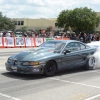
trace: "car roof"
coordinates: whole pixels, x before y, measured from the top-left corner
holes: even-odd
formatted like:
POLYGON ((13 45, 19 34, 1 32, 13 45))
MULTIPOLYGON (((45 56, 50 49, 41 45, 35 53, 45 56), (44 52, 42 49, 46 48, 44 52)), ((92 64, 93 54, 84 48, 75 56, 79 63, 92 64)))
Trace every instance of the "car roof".
POLYGON ((76 40, 51 40, 47 42, 49 42, 51 41, 52 42, 61 42, 65 43, 74 42, 80 42, 76 40))

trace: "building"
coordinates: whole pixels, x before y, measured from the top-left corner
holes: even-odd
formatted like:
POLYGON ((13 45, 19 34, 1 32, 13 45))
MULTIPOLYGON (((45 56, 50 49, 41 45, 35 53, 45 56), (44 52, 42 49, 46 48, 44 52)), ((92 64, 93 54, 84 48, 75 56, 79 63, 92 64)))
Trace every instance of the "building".
MULTIPOLYGON (((100 24, 96 29, 95 31, 98 32, 100 32, 100 24)), ((100 16, 100 12, 97 12, 97 15, 100 16)))
MULTIPOLYGON (((49 19, 45 18, 36 19, 22 18, 13 18, 13 20, 15 20, 17 24, 16 27, 16 29, 20 29, 25 26, 27 26, 28 29, 45 29, 50 26, 52 26, 54 30, 55 28, 55 30, 59 28, 56 27, 56 18, 47 18, 49 19)), ((100 24, 96 29, 95 31, 98 32, 100 32, 100 24)), ((100 12, 97 12, 97 15, 100 16, 100 12)))
POLYGON ((45 19, 45 18, 36 19, 22 18, 13 18, 14 22, 15 20, 17 24, 16 25, 16 29, 20 29, 25 26, 27 26, 28 29, 41 29, 42 28, 46 29, 47 27, 51 26, 55 29, 56 29, 55 25, 56 21, 56 18, 45 19))

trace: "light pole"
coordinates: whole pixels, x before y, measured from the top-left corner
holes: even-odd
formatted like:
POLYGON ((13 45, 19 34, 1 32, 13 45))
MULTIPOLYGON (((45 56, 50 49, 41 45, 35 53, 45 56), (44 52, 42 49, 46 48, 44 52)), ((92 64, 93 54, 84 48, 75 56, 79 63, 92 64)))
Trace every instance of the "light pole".
POLYGON ((27 29, 28 27, 28 18, 27 20, 27 29))

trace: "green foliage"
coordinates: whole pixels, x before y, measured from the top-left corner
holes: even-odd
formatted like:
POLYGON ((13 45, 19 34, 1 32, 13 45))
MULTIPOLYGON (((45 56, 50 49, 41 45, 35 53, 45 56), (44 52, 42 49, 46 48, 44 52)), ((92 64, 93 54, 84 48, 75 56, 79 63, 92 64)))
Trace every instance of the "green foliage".
POLYGON ((28 28, 27 26, 23 26, 22 28, 21 26, 21 30, 26 30, 27 32, 28 28))
POLYGON ((8 19, 5 15, 4 17, 0 11, 0 30, 14 30, 15 28, 16 23, 9 18, 8 19))
POLYGON ((100 16, 97 16, 97 13, 93 11, 91 10, 93 9, 89 9, 86 7, 82 8, 76 8, 72 10, 68 11, 70 10, 63 10, 59 15, 57 19, 57 26, 62 28, 71 27, 72 30, 75 31, 84 31, 85 32, 94 31, 96 27, 98 27, 100 23, 100 16))
POLYGON ((59 17, 58 15, 56 26, 58 26, 60 28, 68 28, 69 27, 69 23, 68 19, 69 13, 72 11, 66 10, 62 10, 64 11, 60 12, 59 17))
POLYGON ((50 26, 46 28, 47 33, 48 32, 52 31, 53 27, 51 26, 50 26))
POLYGON ((21 29, 22 32, 27 32, 28 31, 28 27, 27 26, 23 26, 21 29))

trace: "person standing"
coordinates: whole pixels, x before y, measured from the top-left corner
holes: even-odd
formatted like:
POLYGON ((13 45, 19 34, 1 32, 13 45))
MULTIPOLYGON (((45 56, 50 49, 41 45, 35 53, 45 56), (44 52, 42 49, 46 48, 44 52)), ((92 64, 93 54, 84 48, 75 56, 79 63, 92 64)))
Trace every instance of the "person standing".
POLYGON ((46 33, 44 29, 40 31, 42 32, 41 33, 39 37, 46 38, 46 33))
POLYGON ((99 41, 99 34, 97 33, 96 41, 99 41))
POLYGON ((0 33, 0 37, 3 37, 3 33, 1 31, 0 33))
POLYGON ((33 32, 31 33, 33 38, 35 38, 35 33, 33 32))
POLYGON ((63 33, 62 38, 66 38, 66 33, 63 33))
POLYGON ((24 33, 24 37, 28 37, 27 33, 25 31, 24 33))
POLYGON ((11 36, 10 32, 7 32, 6 35, 6 37, 11 37, 11 36))
POLYGON ((79 35, 79 41, 85 43, 85 40, 86 38, 83 32, 82 31, 79 35))

